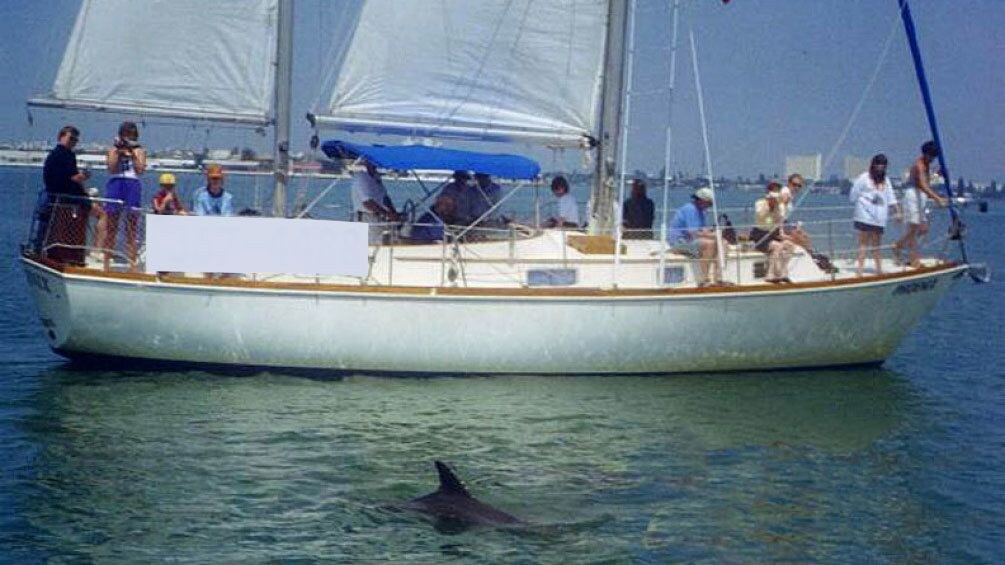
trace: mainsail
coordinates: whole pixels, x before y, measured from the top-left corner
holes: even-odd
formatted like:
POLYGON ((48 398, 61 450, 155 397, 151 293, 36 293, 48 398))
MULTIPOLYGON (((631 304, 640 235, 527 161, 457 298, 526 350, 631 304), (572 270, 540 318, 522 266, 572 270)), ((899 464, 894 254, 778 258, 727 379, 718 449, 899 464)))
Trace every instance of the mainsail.
POLYGON ((603 69, 608 2, 603 0, 369 0, 362 8, 358 22, 325 105, 316 112, 318 125, 353 131, 497 141, 524 141, 570 146, 582 144, 595 134, 603 69))
POLYGON ((265 125, 272 121, 270 111, 274 94, 274 72, 277 36, 278 0, 243 0, 227 2, 207 2, 203 0, 84 0, 51 91, 47 95, 28 101, 33 105, 116 111, 143 115, 216 120, 265 125))

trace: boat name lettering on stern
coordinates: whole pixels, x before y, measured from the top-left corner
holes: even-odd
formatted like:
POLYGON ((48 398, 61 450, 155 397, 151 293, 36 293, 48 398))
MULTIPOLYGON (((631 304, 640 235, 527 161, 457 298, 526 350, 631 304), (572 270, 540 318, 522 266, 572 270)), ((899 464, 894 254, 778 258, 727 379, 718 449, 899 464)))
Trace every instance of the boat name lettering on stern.
POLYGON ((46 278, 38 274, 30 271, 26 271, 26 278, 29 285, 49 294, 53 294, 49 286, 46 278))
POLYGON ((905 295, 925 291, 930 291, 934 290, 937 284, 937 279, 910 282, 901 284, 896 287, 893 292, 893 295, 905 295))

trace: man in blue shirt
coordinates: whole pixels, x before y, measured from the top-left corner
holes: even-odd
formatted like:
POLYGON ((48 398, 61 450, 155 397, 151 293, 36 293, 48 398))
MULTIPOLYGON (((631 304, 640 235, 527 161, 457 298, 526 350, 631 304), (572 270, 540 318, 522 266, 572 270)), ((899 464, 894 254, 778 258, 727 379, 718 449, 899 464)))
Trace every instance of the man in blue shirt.
POLYGON ((232 195, 223 189, 223 168, 217 164, 212 164, 206 168, 207 185, 197 191, 192 207, 194 215, 207 216, 233 216, 232 195))
POLYGON ((698 258, 702 279, 698 286, 705 286, 718 283, 717 264, 717 244, 714 231, 708 228, 704 214, 704 210, 711 206, 714 196, 712 190, 706 187, 698 190, 692 195, 692 201, 680 207, 676 212, 671 222, 669 242, 673 251, 698 258))

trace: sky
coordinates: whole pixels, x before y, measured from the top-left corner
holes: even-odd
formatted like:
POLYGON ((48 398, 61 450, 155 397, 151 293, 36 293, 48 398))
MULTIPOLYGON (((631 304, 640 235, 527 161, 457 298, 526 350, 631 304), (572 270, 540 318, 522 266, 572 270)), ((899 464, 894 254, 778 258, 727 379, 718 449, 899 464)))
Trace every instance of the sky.
MULTIPOLYGON (((689 38, 694 33, 706 114, 713 174, 727 177, 783 174, 786 154, 834 154, 824 175, 841 174, 845 155, 865 157, 886 152, 895 170, 906 168, 930 135, 895 0, 733 0, 726 6, 718 0, 683 1, 674 96, 669 93, 670 0, 638 0, 635 62, 628 167, 656 172, 663 166, 667 123, 672 124, 671 169, 703 174, 705 163, 689 38), (849 121, 878 65, 891 32, 894 36, 878 75, 854 122, 849 121), (838 144, 848 123, 848 135, 838 144)), ((1005 0, 915 0, 912 6, 942 134, 944 150, 952 176, 981 181, 1005 180, 1005 45, 999 39, 1005 24, 1005 0)), ((30 125, 25 100, 50 88, 79 5, 79 0, 3 0, 0 9, 0 141, 50 139, 63 123, 74 122, 84 130, 84 138, 103 142, 112 137, 121 116, 32 108, 30 125)), ((333 10, 326 0, 296 0, 293 151, 306 149, 310 132, 302 117, 318 97, 321 68, 332 49, 339 10, 333 10)), ((159 123, 145 130, 143 139, 151 148, 251 147, 263 152, 271 149, 271 136, 233 127, 159 123)), ((521 145, 489 145, 483 150, 524 153, 538 159, 545 170, 579 170, 585 166, 578 150, 559 153, 521 145)), ((146 33, 167 33, 152 19, 150 29, 124 33, 127 43, 146 33)))

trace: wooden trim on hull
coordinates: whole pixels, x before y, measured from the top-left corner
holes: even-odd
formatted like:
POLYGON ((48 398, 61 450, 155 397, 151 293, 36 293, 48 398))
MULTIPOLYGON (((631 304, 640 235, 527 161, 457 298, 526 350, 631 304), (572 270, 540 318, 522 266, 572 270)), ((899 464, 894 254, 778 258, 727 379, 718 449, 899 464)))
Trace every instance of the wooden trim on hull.
POLYGON ((526 297, 594 297, 610 298, 676 296, 789 292, 795 290, 838 288, 917 277, 923 275, 948 272, 961 269, 962 265, 955 262, 898 272, 844 279, 783 284, 762 284, 695 288, 621 289, 579 288, 491 288, 348 285, 317 283, 254 281, 235 279, 217 279, 151 275, 144 273, 110 272, 81 267, 70 266, 46 259, 36 259, 22 254, 22 260, 39 265, 64 274, 125 282, 141 282, 229 289, 278 290, 364 294, 384 294, 425 296, 526 297))

